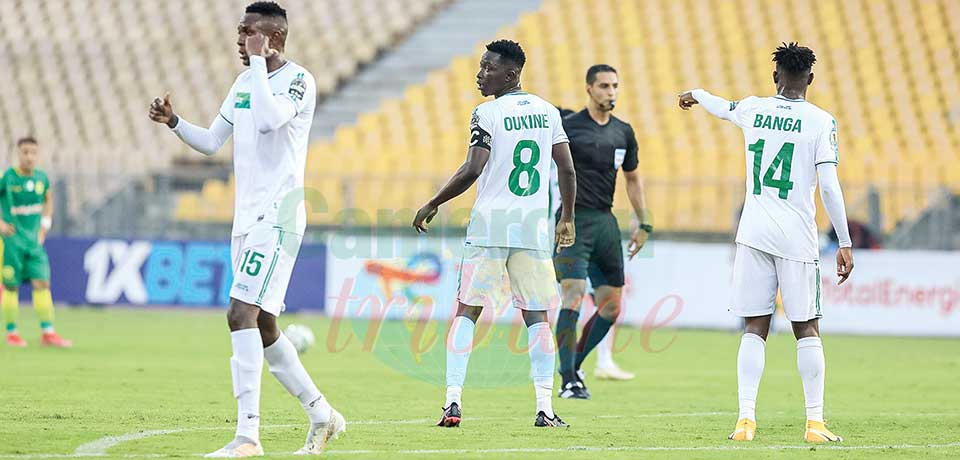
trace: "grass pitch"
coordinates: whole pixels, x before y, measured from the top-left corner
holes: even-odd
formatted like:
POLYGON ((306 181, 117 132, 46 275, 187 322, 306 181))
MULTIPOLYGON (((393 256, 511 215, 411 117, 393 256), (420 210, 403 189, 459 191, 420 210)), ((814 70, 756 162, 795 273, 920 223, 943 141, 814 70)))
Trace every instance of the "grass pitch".
MULTIPOLYGON (((846 439, 841 446, 812 446, 802 443, 804 412, 793 337, 771 335, 758 404, 758 441, 734 444, 724 438, 734 427, 737 409, 735 363, 740 334, 682 330, 622 331, 633 339, 616 358, 621 366, 639 373, 633 382, 599 382, 587 379, 594 398, 588 401, 555 400, 555 409, 572 427, 561 431, 533 428, 533 391, 526 379, 526 354, 492 343, 473 352, 464 397, 464 422, 459 430, 433 427, 443 401, 443 326, 428 329, 441 334, 439 345, 424 354, 410 353, 404 335, 384 333, 386 342, 365 350, 366 342, 356 335, 366 324, 339 324, 322 317, 285 315, 280 322, 308 324, 317 334, 318 344, 301 358, 327 398, 352 422, 345 436, 329 445, 329 458, 630 458, 681 459, 786 458, 901 459, 960 458, 960 340, 829 336, 824 339, 827 362, 826 415, 831 428, 846 439)), ((40 348, 32 310, 23 308, 20 330, 32 346, 21 350, 0 345, 0 458, 30 458, 96 455, 115 457, 193 457, 219 448, 232 438, 236 414, 228 365, 230 345, 223 312, 207 310, 59 309, 57 323, 61 333, 75 341, 75 348, 67 350, 40 348)), ((261 408, 263 444, 269 457, 288 455, 302 445, 307 420, 300 408, 265 368, 261 408)), ((405 330, 402 322, 385 323, 384 330, 405 330)))

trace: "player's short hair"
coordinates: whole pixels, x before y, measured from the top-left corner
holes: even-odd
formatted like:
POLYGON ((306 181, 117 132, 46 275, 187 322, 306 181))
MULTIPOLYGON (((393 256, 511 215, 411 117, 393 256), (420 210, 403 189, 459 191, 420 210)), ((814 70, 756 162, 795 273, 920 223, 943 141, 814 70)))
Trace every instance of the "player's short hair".
POLYGON ((617 73, 616 69, 610 65, 604 64, 595 64, 588 68, 585 78, 587 85, 591 85, 595 82, 597 78, 597 74, 603 72, 611 72, 615 74, 617 73))
POLYGON ((287 19, 286 10, 281 7, 280 5, 275 2, 269 1, 258 1, 248 5, 244 11, 247 13, 259 14, 263 16, 278 18, 282 18, 285 22, 287 19))
POLYGON ((38 145, 38 142, 35 137, 28 135, 29 136, 24 136, 20 138, 16 141, 16 146, 19 147, 24 144, 31 144, 38 145))
POLYGON ((486 45, 486 49, 491 52, 496 53, 503 59, 514 64, 519 68, 522 69, 526 60, 525 54, 519 43, 506 39, 502 39, 491 42, 486 45))
POLYGON ((772 53, 773 57, 772 61, 776 63, 777 67, 791 76, 806 76, 809 72, 816 61, 816 57, 813 51, 809 48, 802 46, 795 42, 783 43, 772 53))

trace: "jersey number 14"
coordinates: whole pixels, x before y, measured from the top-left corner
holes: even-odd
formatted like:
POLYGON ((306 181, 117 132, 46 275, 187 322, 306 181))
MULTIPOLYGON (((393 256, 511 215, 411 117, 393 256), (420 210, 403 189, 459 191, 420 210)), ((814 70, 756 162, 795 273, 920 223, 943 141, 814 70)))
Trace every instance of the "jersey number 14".
POLYGON ((514 167, 511 171, 508 181, 508 187, 512 193, 518 196, 523 197, 535 194, 538 190, 540 186, 540 174, 536 167, 540 159, 540 149, 537 143, 532 140, 521 140, 516 145, 513 156, 513 163, 514 167), (522 154, 524 150, 530 150, 530 156, 529 161, 524 162, 522 158, 522 154), (521 176, 526 172, 527 180, 527 186, 522 186, 520 180, 521 176))
POLYGON ((790 179, 794 147, 793 143, 784 143, 774 159, 763 175, 761 184, 761 179, 760 174, 762 157, 765 140, 760 138, 757 142, 748 146, 748 150, 754 153, 753 166, 753 194, 760 195, 762 190, 760 185, 778 189, 779 191, 778 197, 782 199, 787 199, 790 190, 792 190, 794 183, 790 179), (782 170, 779 179, 775 179, 774 175, 782 166, 782 170))

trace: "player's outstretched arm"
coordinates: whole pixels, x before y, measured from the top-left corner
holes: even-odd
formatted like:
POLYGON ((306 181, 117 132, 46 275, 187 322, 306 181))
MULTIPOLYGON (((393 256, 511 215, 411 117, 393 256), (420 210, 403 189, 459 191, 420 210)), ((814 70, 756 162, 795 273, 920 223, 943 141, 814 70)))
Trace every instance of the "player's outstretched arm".
POLYGON ((556 229, 556 240, 557 250, 574 245, 575 240, 574 209, 576 198, 576 174, 568 142, 553 144, 552 151, 552 158, 557 166, 558 174, 558 181, 561 197, 561 216, 556 229))
POLYGON ((491 151, 485 147, 471 146, 468 151, 466 160, 448 181, 427 204, 419 209, 413 222, 413 227, 420 233, 428 231, 427 224, 431 222, 438 211, 440 205, 460 195, 470 188, 479 177, 488 161, 491 151))
POLYGON ((251 90, 251 105, 254 121, 258 131, 262 134, 271 132, 283 126, 297 116, 298 110, 293 101, 285 95, 275 96, 272 91, 268 81, 269 75, 267 65, 267 58, 275 55, 279 52, 270 48, 268 38, 259 33, 246 38, 246 49, 250 52, 251 90))
POLYGON ((732 110, 737 105, 725 99, 711 94, 703 89, 694 89, 679 94, 679 107, 684 110, 689 110, 693 105, 700 104, 711 114, 719 118, 726 119, 731 119, 732 110))
POLYGON ((817 165, 822 201, 836 233, 838 237, 839 245, 837 256, 837 276, 840 278, 838 284, 842 284, 850 275, 854 266, 852 251, 852 241, 850 237, 847 221, 843 196, 837 173, 837 164, 830 162, 817 165))
POLYGON ((209 128, 202 128, 192 124, 178 117, 173 111, 169 92, 163 98, 156 97, 150 106, 149 113, 150 119, 156 122, 165 124, 174 131, 179 138, 193 149, 205 155, 212 155, 219 150, 232 133, 232 125, 219 113, 209 128))

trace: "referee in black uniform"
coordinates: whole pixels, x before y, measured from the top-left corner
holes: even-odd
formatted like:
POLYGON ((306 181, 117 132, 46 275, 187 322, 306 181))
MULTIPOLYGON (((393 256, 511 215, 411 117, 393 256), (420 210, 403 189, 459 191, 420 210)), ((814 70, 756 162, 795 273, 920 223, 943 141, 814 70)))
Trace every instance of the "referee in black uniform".
POLYGON ((555 327, 562 381, 560 398, 588 399, 589 395, 578 372, 584 359, 604 337, 620 313, 624 270, 620 228, 612 211, 617 171, 623 170, 629 199, 639 221, 639 226, 633 234, 628 248, 630 259, 638 253, 653 230, 646 207, 642 179, 638 170, 638 145, 632 126, 612 115, 619 84, 617 71, 609 65, 599 64, 589 67, 586 76, 586 89, 589 99, 585 109, 564 118, 563 126, 568 136, 577 176, 578 192, 575 205, 576 243, 555 255, 554 261, 562 293, 562 307, 555 327), (581 339, 577 341, 577 323, 588 276, 595 292, 597 312, 586 324, 581 339))

